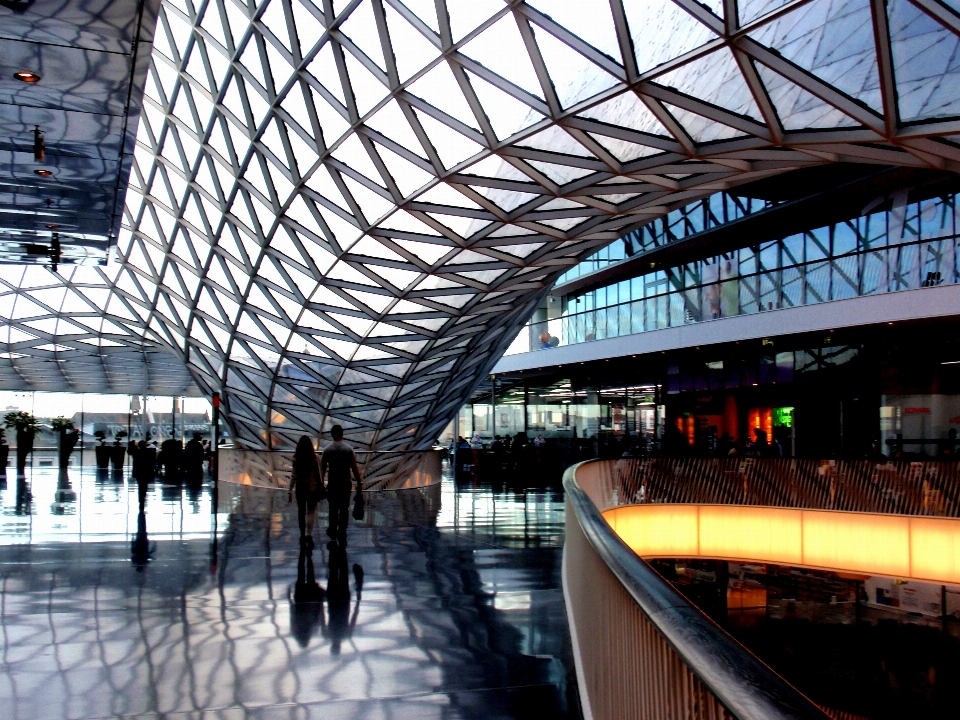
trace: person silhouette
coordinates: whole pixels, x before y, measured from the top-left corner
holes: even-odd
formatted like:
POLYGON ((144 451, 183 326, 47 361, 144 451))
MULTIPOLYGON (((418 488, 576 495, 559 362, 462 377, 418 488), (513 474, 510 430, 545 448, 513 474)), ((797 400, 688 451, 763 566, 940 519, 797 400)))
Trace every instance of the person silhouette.
POLYGON ((323 624, 323 610, 324 590, 316 581, 312 555, 303 544, 300 549, 298 561, 298 573, 296 582, 289 594, 291 605, 291 633, 301 647, 306 648, 318 624, 323 624))
POLYGON ((142 572, 148 564, 152 556, 153 552, 150 546, 147 533, 146 516, 144 511, 141 506, 138 516, 138 526, 136 535, 131 545, 131 559, 134 567, 138 572, 142 572))
POLYGON ((331 655, 340 655, 343 640, 351 637, 357 621, 364 575, 362 567, 358 564, 354 564, 352 569, 354 577, 357 596, 356 604, 351 617, 351 599, 347 569, 346 549, 341 545, 331 541, 328 545, 330 551, 328 571, 327 602, 329 619, 326 633, 331 641, 331 655))
POLYGON ((358 494, 362 492, 362 477, 353 448, 343 441, 344 433, 341 425, 334 425, 330 431, 333 442, 324 448, 321 458, 320 479, 327 478, 328 508, 328 523, 327 534, 331 539, 339 541, 342 546, 346 544, 347 528, 349 520, 349 507, 352 487, 351 474, 356 478, 358 494))

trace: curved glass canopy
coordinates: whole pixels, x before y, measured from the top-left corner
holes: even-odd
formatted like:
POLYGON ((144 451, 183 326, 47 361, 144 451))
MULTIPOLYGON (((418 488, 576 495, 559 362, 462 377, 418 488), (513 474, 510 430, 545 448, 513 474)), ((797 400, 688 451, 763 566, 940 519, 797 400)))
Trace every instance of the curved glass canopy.
POLYGON ((382 450, 427 447, 504 350, 556 278, 583 257, 655 217, 713 192, 798 168, 837 161, 957 169, 960 156, 959 16, 937 1, 745 0, 735 4, 686 0, 527 0, 265 0, 165 0, 157 27, 116 264, 61 273, 0 269, 11 303, 1 304, 11 361, 23 369, 11 381, 30 388, 29 358, 55 346, 60 364, 106 354, 110 344, 168 350, 185 363, 202 392, 220 390, 237 439, 252 447, 289 447, 298 436, 339 422, 356 444, 382 450), (69 309, 79 304, 105 317, 96 329, 69 309), (34 301, 39 291, 68 295, 53 303, 34 301))

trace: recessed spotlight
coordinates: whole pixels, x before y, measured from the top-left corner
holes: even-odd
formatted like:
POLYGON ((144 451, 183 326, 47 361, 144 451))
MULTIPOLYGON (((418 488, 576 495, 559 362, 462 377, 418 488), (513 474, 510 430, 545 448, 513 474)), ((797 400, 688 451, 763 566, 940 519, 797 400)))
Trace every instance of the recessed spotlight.
POLYGON ((53 171, 46 169, 37 169, 33 171, 36 174, 43 177, 47 177, 53 175, 53 171))
POLYGON ((14 73, 14 77, 19 80, 26 83, 35 83, 41 81, 41 76, 35 72, 23 70, 14 73))

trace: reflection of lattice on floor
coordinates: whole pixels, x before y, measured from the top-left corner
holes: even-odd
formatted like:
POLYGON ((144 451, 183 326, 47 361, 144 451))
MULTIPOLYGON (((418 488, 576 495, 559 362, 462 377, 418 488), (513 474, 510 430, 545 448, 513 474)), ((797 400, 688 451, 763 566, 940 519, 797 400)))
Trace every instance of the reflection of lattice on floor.
POLYGON ((101 357, 101 345, 145 342, 170 350, 188 365, 203 392, 221 391, 236 440, 250 447, 292 447, 298 436, 340 423, 356 445, 385 451, 428 447, 497 359, 558 276, 582 258, 653 218, 716 191, 791 170, 838 160, 914 167, 953 168, 960 158, 955 121, 960 105, 951 57, 960 43, 956 18, 931 1, 861 4, 834 13, 832 3, 787 5, 769 12, 676 0, 598 4, 587 13, 575 3, 413 2, 366 0, 334 6, 302 0, 271 0, 254 10, 233 0, 213 0, 204 6, 166 2, 158 23, 119 249, 122 263, 100 269, 78 268, 65 280, 49 275, 8 278, 6 295, 31 309, 10 312, 11 383, 40 356, 65 367, 75 358, 101 357), (27 303, 37 287, 50 285, 39 311, 27 303))

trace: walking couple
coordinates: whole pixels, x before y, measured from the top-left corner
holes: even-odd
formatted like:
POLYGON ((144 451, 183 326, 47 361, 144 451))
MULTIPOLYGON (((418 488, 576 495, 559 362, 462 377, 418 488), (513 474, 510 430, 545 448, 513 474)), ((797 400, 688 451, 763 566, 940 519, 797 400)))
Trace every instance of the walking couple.
POLYGON ((351 472, 356 479, 358 497, 362 490, 362 478, 353 448, 343 441, 343 428, 335 424, 330 431, 333 442, 322 450, 321 461, 318 465, 312 441, 309 436, 302 436, 298 442, 293 459, 293 468, 288 500, 292 502, 294 489, 296 493, 301 544, 310 552, 315 544, 312 537, 318 501, 327 498, 329 502, 329 524, 326 532, 330 538, 345 546, 352 481, 351 472), (328 481, 324 487, 324 478, 328 481))

